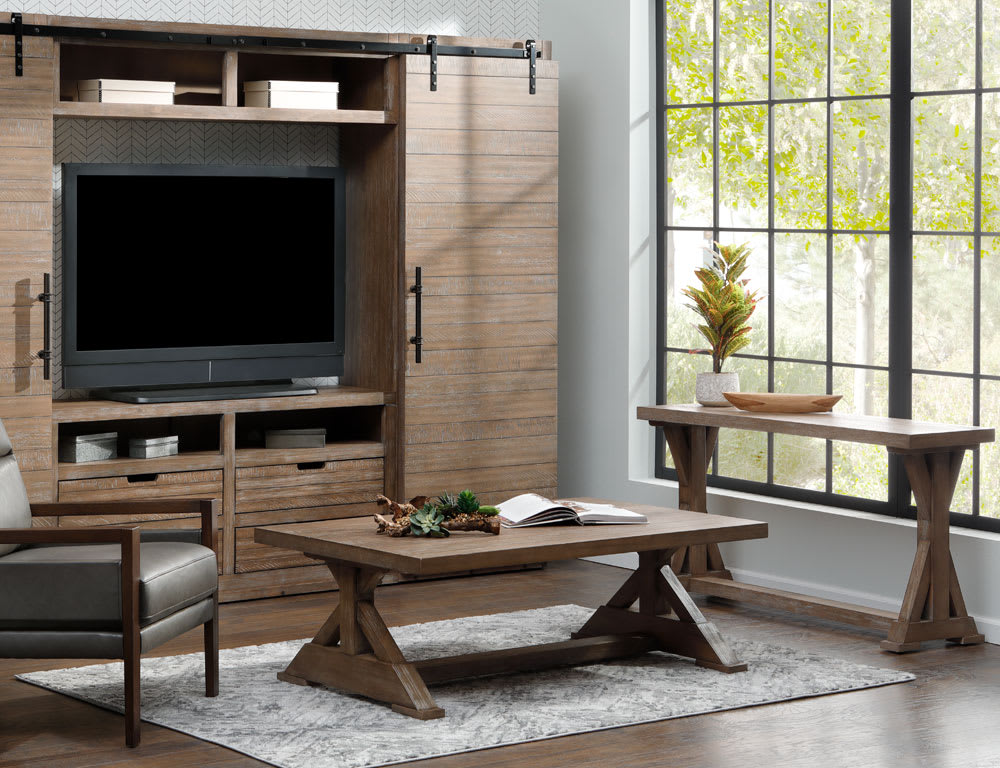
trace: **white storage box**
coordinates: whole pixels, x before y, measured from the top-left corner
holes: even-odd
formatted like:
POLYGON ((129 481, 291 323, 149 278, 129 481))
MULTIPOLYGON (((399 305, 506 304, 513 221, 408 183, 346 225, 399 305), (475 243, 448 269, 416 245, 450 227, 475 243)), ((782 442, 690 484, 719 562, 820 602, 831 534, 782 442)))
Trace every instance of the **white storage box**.
POLYGON ((152 81, 109 79, 78 80, 79 100, 83 102, 156 104, 174 104, 175 82, 169 81, 152 81))
POLYGON ((266 80, 264 81, 249 81, 244 83, 245 106, 250 107, 320 109, 338 109, 339 82, 286 81, 266 80))

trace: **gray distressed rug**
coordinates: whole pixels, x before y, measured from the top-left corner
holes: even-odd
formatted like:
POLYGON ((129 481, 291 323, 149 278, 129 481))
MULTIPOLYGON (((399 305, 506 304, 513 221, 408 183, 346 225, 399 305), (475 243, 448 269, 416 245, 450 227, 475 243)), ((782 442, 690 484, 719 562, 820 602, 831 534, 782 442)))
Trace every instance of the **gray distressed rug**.
MULTIPOLYGON (((296 653, 303 640, 221 650, 220 658, 221 693, 217 699, 203 697, 203 658, 200 653, 142 660, 142 719, 212 742, 284 768, 358 768, 402 762, 639 723, 892 684, 914 679, 912 675, 783 647, 730 639, 738 656, 750 664, 746 673, 726 674, 697 667, 690 660, 657 652, 621 661, 455 682, 432 687, 433 696, 447 717, 424 722, 394 713, 386 706, 324 688, 301 687, 276 681, 276 676, 296 653)), ((593 610, 573 605, 562 606, 395 627, 391 631, 406 656, 412 660, 564 640, 590 616, 593 610)), ((123 710, 123 670, 120 662, 18 675, 18 679, 119 712, 123 710)))

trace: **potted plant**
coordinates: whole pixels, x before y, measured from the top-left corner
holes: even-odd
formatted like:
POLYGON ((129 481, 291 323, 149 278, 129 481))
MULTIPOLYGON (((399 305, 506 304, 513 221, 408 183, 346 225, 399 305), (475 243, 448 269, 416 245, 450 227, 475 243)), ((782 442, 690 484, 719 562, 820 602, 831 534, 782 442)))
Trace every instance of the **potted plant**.
POLYGON ((688 306, 700 316, 702 322, 696 326, 709 343, 712 360, 712 371, 696 374, 696 401, 705 406, 723 406, 729 404, 723 396, 723 392, 739 392, 738 374, 734 372, 723 373, 722 368, 726 359, 750 343, 749 333, 752 329, 747 323, 759 300, 757 291, 748 290, 748 279, 741 279, 751 252, 748 244, 724 246, 716 242, 712 254, 712 265, 694 271, 701 286, 689 286, 682 291, 692 302, 688 306))

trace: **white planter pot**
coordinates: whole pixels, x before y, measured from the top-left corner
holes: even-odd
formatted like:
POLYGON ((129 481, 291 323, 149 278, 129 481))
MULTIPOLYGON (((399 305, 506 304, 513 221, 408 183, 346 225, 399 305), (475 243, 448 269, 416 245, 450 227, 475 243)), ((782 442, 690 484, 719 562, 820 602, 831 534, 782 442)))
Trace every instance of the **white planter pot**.
POLYGON ((704 406, 727 406, 731 405, 723 396, 723 392, 740 392, 738 374, 734 372, 716 373, 704 372, 696 375, 696 401, 704 406))

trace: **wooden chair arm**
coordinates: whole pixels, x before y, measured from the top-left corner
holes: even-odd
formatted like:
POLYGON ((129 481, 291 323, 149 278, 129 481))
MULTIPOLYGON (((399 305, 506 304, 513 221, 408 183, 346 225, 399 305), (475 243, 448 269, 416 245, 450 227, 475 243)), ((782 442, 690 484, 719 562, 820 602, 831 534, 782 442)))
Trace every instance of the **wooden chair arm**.
MULTIPOLYGON (((219 499, 155 499, 146 500, 95 502, 76 502, 36 503, 31 505, 31 512, 34 517, 134 515, 169 515, 198 514, 201 518, 201 543, 217 552, 217 518, 219 511, 219 499)), ((94 528, 89 530, 113 530, 110 528, 94 528)), ((64 528, 55 530, 73 530, 64 528)))
POLYGON ((124 549, 133 546, 132 541, 135 538, 135 547, 138 548, 138 534, 139 530, 138 526, 94 527, 71 527, 0 529, 0 544, 81 544, 120 543, 124 549))

